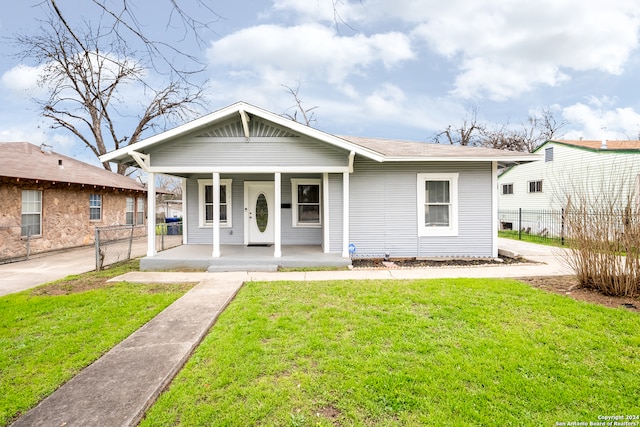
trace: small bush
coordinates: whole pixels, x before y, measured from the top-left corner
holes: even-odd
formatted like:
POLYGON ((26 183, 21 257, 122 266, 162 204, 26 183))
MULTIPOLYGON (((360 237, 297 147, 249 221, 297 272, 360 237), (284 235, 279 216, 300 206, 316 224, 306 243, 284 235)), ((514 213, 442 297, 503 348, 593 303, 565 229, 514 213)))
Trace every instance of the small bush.
POLYGON ((599 203, 587 203, 583 200, 575 207, 569 207, 566 211, 565 223, 568 240, 573 251, 568 256, 569 263, 573 268, 581 286, 597 290, 606 295, 617 296, 634 296, 640 292, 640 210, 634 199, 630 197, 621 209, 620 203, 609 202, 599 203))

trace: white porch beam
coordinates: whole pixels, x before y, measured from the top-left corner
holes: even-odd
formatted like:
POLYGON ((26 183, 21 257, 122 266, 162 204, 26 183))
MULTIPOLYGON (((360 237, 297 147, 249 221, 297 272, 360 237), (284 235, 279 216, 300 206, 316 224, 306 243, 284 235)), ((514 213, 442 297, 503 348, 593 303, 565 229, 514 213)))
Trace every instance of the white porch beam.
POLYGON ((274 202, 275 206, 274 217, 274 258, 282 258, 281 237, 281 173, 274 173, 274 202))
POLYGON ((213 176, 213 181, 212 185, 213 189, 213 246, 212 257, 217 258, 221 256, 220 249, 220 173, 214 171, 213 176))
POLYGON ((330 253, 330 241, 329 200, 329 173, 323 173, 322 184, 322 217, 323 237, 322 241, 323 245, 323 253, 330 253))
POLYGON ((350 206, 349 201, 350 197, 349 190, 349 173, 343 173, 343 239, 342 258, 349 258, 349 246, 350 234, 349 225, 350 221, 349 208, 350 206))
POLYGON ((492 256, 497 259, 498 256, 498 194, 499 190, 498 185, 498 162, 494 160, 491 164, 492 172, 492 179, 491 183, 492 193, 492 256))
POLYGON ((151 257, 157 255, 156 246, 156 202, 155 173, 148 173, 147 194, 147 231, 148 241, 147 256, 151 257))
POLYGON ((249 125, 250 118, 249 118, 247 113, 244 110, 240 109, 239 112, 241 116, 242 124, 245 137, 248 140, 250 138, 249 125))
POLYGON ((316 174, 325 172, 330 173, 342 173, 350 171, 348 166, 280 166, 276 165, 274 166, 218 166, 214 167, 198 166, 156 166, 147 168, 149 172, 161 173, 170 175, 175 174, 210 174, 215 172, 224 173, 247 173, 258 174, 260 173, 271 174, 276 172, 285 174, 294 173, 316 174))

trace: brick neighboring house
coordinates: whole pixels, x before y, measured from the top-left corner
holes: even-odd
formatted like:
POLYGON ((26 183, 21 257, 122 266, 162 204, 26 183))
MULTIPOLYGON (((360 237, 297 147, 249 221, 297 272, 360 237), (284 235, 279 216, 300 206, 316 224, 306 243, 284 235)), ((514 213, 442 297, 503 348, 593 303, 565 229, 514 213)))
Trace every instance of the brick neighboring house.
POLYGON ((93 244, 96 226, 123 224, 144 225, 147 189, 135 180, 45 149, 26 142, 1 142, 0 147, 0 259, 24 256, 27 237, 30 233, 30 252, 35 253, 93 244))

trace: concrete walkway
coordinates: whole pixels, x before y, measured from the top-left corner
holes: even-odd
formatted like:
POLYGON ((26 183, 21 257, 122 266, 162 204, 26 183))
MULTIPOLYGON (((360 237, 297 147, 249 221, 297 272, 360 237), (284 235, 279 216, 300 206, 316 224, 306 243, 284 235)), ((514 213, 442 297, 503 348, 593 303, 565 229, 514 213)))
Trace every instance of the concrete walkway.
POLYGON ((323 280, 402 279, 459 277, 512 277, 571 274, 563 262, 561 253, 548 247, 511 241, 501 242, 505 249, 527 257, 532 263, 475 267, 363 270, 336 271, 280 272, 183 273, 169 272, 134 272, 112 279, 116 281, 125 280, 133 282, 197 282, 198 284, 147 324, 61 387, 37 406, 17 420, 12 426, 132 426, 138 423, 146 411, 179 370, 225 308, 234 297, 244 282, 284 280, 302 281, 323 280))
POLYGON ((244 277, 220 274, 204 280, 145 325, 57 390, 11 425, 16 427, 53 426, 77 427, 98 426, 132 426, 138 423, 148 408, 180 369, 242 285, 244 277))

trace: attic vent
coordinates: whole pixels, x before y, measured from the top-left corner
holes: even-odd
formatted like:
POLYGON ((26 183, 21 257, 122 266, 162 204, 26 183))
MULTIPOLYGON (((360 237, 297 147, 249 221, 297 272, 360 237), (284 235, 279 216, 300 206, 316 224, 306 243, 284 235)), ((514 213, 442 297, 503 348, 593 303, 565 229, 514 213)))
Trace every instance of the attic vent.
POLYGON ((62 159, 58 159, 58 165, 60 169, 64 169, 63 163, 62 159))

